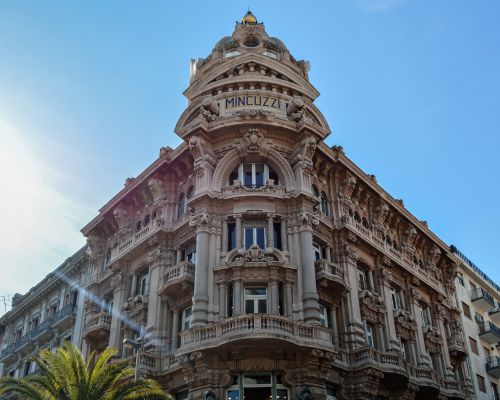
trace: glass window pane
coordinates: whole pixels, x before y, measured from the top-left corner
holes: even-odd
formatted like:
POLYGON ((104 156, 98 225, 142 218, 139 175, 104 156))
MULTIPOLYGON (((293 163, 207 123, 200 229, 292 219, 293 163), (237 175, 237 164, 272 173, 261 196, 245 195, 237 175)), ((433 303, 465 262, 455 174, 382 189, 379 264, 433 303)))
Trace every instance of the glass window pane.
POLYGON ((265 237, 265 230, 262 226, 261 228, 255 228, 256 230, 256 243, 261 249, 265 249, 266 248, 265 237))
POLYGON ((263 287, 251 287, 249 288, 245 288, 245 296, 266 296, 267 294, 267 288, 263 287))
POLYGON ((252 299, 250 299, 245 301, 245 313, 250 314, 250 313, 254 313, 254 300, 252 299))
POLYGON ((239 390, 229 390, 227 393, 227 400, 239 400, 239 390))
POLYGON ((248 249, 252 246, 253 242, 253 229, 255 228, 245 228, 244 230, 245 234, 244 238, 245 242, 245 248, 248 249))
POLYGON ((269 375, 244 375, 244 385, 254 385, 267 384, 265 385, 271 384, 271 376, 269 375))
POLYGON ((277 393, 276 391, 277 396, 277 400, 288 400, 288 390, 286 389, 277 389, 277 393))
POLYGON ((279 184, 279 180, 278 176, 274 170, 272 170, 269 166, 269 179, 273 179, 274 180, 274 184, 277 185, 279 184))
POLYGON ((252 186, 252 164, 243 164, 243 181, 244 186, 252 186))
POLYGON ((265 299, 259 299, 258 302, 258 312, 261 313, 267 313, 267 300, 265 299))
POLYGON ((262 164, 255 164, 255 186, 259 187, 264 185, 264 165, 262 164))

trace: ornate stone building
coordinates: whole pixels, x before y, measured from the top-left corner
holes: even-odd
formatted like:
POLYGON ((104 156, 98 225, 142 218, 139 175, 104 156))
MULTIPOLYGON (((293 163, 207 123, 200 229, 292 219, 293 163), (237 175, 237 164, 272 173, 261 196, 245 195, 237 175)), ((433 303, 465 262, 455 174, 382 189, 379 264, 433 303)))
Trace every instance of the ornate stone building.
POLYGON ((178 148, 161 148, 159 157, 136 178, 127 179, 125 187, 100 210, 99 215, 81 230, 88 240, 90 262, 89 281, 80 297, 85 299, 80 344, 86 355, 114 345, 123 357, 135 358, 122 344, 124 338, 143 338, 138 368, 157 379, 178 399, 220 398, 229 400, 282 399, 456 399, 475 398, 461 318, 462 306, 455 283, 462 260, 423 223, 406 210, 401 200, 394 199, 347 157, 340 146, 328 147, 324 141, 330 132, 326 120, 313 103, 319 94, 308 79, 309 62, 295 59, 281 40, 270 35, 249 11, 231 35, 220 40, 207 58, 192 60, 189 86, 184 93, 189 102, 174 131, 184 140, 178 148))

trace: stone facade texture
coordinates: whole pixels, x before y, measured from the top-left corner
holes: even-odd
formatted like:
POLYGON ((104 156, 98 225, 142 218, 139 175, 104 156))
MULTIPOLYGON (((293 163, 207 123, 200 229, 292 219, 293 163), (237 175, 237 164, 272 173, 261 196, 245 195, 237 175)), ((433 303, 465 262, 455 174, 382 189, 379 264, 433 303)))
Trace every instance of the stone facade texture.
POLYGON ((3 349, 0 356, 3 374, 24 375, 23 356, 37 349, 60 344, 66 335, 88 355, 112 345, 118 348, 122 358, 136 359, 122 343, 125 338, 143 338, 138 367, 142 374, 153 376, 178 399, 295 399, 491 399, 500 369, 495 344, 500 340, 498 303, 500 291, 478 273, 456 249, 448 246, 382 188, 347 157, 340 146, 328 147, 323 140, 331 133, 325 119, 314 103, 319 94, 308 79, 309 62, 295 60, 281 40, 268 35, 263 25, 249 12, 231 35, 220 40, 207 58, 192 60, 190 85, 184 93, 190 103, 179 119, 175 131, 184 141, 178 148, 161 148, 159 157, 136 178, 127 179, 125 187, 100 210, 99 215, 81 230, 88 240, 88 246, 63 265, 63 274, 53 274, 14 304, 13 309, 0 320, 3 349), (39 341, 30 324, 38 308, 46 342, 39 341), (68 323, 58 328, 54 315, 69 307, 68 323), (478 355, 471 351, 469 336, 478 342, 478 355), (52 303, 52 294, 58 305, 53 314, 46 310, 52 303), (463 304, 470 306, 472 319, 464 317, 463 304), (477 374, 484 378, 485 392, 478 386, 477 374), (476 315, 486 315, 478 331, 476 315), (490 353, 482 354, 485 339, 490 353))

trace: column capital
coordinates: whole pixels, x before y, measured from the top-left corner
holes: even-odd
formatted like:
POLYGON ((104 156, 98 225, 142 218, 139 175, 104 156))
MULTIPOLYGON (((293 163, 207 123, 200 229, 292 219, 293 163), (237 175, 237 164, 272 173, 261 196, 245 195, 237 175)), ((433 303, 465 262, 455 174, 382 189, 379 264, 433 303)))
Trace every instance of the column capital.
POLYGON ((240 219, 241 221, 242 217, 242 214, 238 213, 237 214, 233 214, 233 217, 235 220, 240 219))

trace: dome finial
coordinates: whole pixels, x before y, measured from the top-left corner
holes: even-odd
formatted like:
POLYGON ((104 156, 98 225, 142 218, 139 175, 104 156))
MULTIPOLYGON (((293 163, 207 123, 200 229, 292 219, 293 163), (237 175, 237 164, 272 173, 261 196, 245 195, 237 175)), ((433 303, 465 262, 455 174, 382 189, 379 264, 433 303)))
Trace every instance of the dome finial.
POLYGON ((249 8, 247 12, 244 16, 241 21, 242 24, 254 25, 258 23, 257 19, 252 12, 251 12, 249 8))

